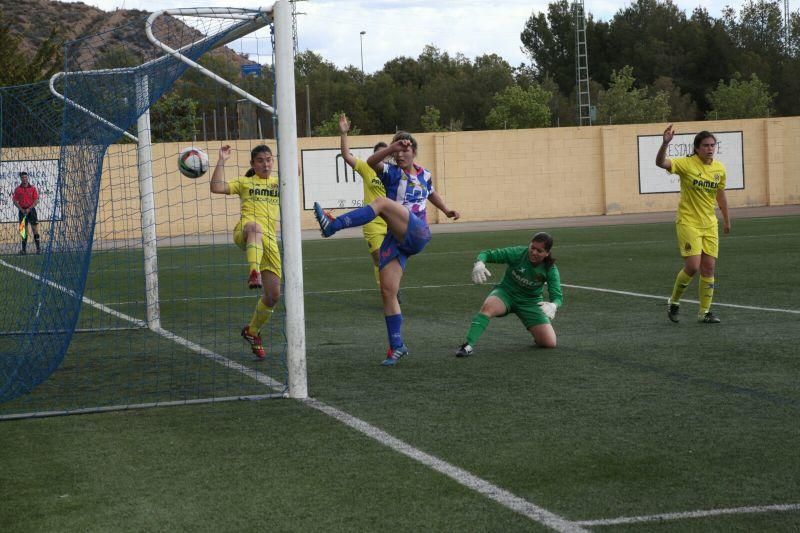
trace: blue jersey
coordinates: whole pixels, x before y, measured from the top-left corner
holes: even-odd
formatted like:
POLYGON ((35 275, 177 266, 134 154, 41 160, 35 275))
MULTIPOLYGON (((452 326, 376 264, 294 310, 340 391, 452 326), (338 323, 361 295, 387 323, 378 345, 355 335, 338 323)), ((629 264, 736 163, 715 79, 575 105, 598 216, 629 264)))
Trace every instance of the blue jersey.
POLYGON ((427 224, 426 215, 427 196, 434 192, 431 173, 423 167, 413 164, 418 174, 412 177, 396 165, 389 163, 384 163, 384 168, 381 178, 385 188, 387 197, 400 203, 407 207, 411 213, 427 224))

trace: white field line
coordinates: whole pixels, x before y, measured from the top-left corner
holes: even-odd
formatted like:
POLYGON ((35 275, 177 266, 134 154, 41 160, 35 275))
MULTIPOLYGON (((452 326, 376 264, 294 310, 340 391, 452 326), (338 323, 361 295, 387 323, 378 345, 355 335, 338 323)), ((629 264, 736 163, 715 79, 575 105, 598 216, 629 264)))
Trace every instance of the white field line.
POLYGON ((800 504, 779 504, 777 505, 753 506, 733 508, 703 510, 695 511, 669 513, 629 517, 621 517, 610 519, 586 520, 576 522, 577 524, 588 527, 597 526, 605 526, 651 522, 658 522, 670 520, 677 520, 725 515, 794 511, 800 511, 800 504))
MULTIPOLYGON (((562 287, 628 296, 666 301, 668 296, 656 295, 627 291, 569 284, 562 284, 562 287)), ((749 310, 794 314, 800 314, 800 310, 722 303, 715 301, 713 307, 725 307, 749 310)), ((306 291, 304 295, 343 294, 365 292, 377 292, 378 289, 370 287, 366 288, 340 289, 317 291, 306 291)), ((166 300, 161 301, 165 303, 174 302, 209 300, 244 299, 252 299, 252 295, 244 296, 229 296, 204 298, 200 297, 166 300)), ((471 282, 460 284, 405 286, 401 290, 438 289, 472 286, 471 282)), ((120 302, 116 305, 131 305, 143 303, 138 301, 130 301, 126 302, 120 302)), ((683 302, 699 304, 699 301, 690 299, 682 299, 683 302)))
POLYGON ((561 532, 578 532, 587 531, 579 525, 523 499, 469 472, 424 452, 362 420, 314 399, 307 399, 302 402, 330 416, 387 447, 412 459, 448 477, 462 485, 534 521, 561 532))
MULTIPOLYGON (((668 297, 661 295, 653 295, 641 293, 585 286, 566 284, 562 284, 563 287, 573 288, 583 290, 607 293, 653 299, 662 300, 666 303, 668 297)), ((726 307, 760 311, 766 311, 782 313, 796 314, 800 314, 800 310, 754 306, 720 303, 715 301, 713 304, 714 307, 726 307)), ((698 300, 682 299, 683 302, 687 302, 699 304, 698 300)))
MULTIPOLYGON (((310 398, 301 402, 324 413, 380 443, 452 479, 462 485, 534 521, 557 531, 568 532, 579 532, 588 531, 580 526, 597 526, 690 518, 728 514, 800 510, 800 504, 780 505, 672 513, 657 515, 573 522, 523 499, 469 472, 422 451, 362 420, 317 400, 310 398)), ((239 371, 268 386, 278 389, 283 386, 273 378, 232 361, 170 332, 159 328, 156 332, 167 338, 231 369, 239 371)), ((84 297, 83 302, 121 318, 139 324, 144 322, 114 310, 84 297)), ((563 285, 573 288, 641 297, 663 299, 663 297, 630 292, 570 285, 563 285)), ((72 291, 0 260, 0 264, 47 283, 68 293, 72 291)), ((796 313, 800 311, 762 308, 730 305, 734 307, 796 313)), ((428 289, 463 286, 469 284, 412 287, 428 289)), ((357 292, 376 289, 356 289, 349 291, 324 291, 328 293, 357 292)))

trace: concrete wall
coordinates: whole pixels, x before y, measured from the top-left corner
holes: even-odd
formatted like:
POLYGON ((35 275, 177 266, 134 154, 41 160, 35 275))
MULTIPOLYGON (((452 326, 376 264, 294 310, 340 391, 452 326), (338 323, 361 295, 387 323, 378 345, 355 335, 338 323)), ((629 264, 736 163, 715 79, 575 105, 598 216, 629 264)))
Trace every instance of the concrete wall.
MULTIPOLYGON (((635 125, 444 133, 415 134, 419 144, 418 161, 433 172, 436 187, 451 208, 461 211, 463 221, 478 221, 671 211, 677 207, 678 193, 639 194, 637 135, 661 135, 666 124, 635 125)), ((800 117, 674 124, 679 133, 702 131, 743 131, 745 189, 728 191, 729 207, 800 204, 800 117)), ((177 173, 176 153, 188 143, 154 145, 153 160, 159 237, 228 233, 238 220, 238 198, 209 194, 210 173, 193 182, 177 173)), ((104 185, 98 217, 98 237, 114 228, 136 239, 135 221, 138 216, 138 184, 127 182, 137 161, 130 145, 110 147, 104 167, 104 185)), ((339 137, 299 139, 299 149, 339 148, 339 137)), ((247 169, 252 140, 235 143, 238 160, 228 164, 247 169)), ((371 146, 379 140, 388 141, 391 135, 353 137, 350 146, 371 146)), ((302 229, 313 229, 317 226, 310 211, 301 212, 302 229)), ((452 223, 431 206, 429 220, 434 223, 452 223)), ((216 161, 219 143, 210 143, 206 147, 213 165, 216 161)))

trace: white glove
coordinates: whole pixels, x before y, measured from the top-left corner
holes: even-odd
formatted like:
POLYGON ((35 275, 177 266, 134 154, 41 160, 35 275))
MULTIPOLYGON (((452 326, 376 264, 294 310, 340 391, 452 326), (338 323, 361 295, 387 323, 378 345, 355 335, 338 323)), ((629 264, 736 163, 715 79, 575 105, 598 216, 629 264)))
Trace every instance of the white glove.
POLYGON ((491 277, 491 274, 488 270, 485 265, 482 261, 477 261, 474 265, 472 272, 472 279, 473 283, 478 284, 486 283, 487 277, 491 277))
POLYGON ((551 302, 546 302, 544 301, 537 304, 541 307, 542 311, 548 319, 553 320, 556 314, 557 306, 551 302))

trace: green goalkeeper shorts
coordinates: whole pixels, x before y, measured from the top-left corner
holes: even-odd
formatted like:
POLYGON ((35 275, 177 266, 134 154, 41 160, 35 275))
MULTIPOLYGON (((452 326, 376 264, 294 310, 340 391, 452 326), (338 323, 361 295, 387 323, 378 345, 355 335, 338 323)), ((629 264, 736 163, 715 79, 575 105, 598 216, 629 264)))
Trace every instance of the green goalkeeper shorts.
POLYGON ((490 292, 489 296, 494 296, 500 299, 505 305, 507 313, 512 313, 518 316, 526 329, 536 325, 549 324, 550 320, 545 315, 538 304, 543 300, 527 298, 524 299, 512 297, 506 290, 501 287, 497 286, 490 292))

